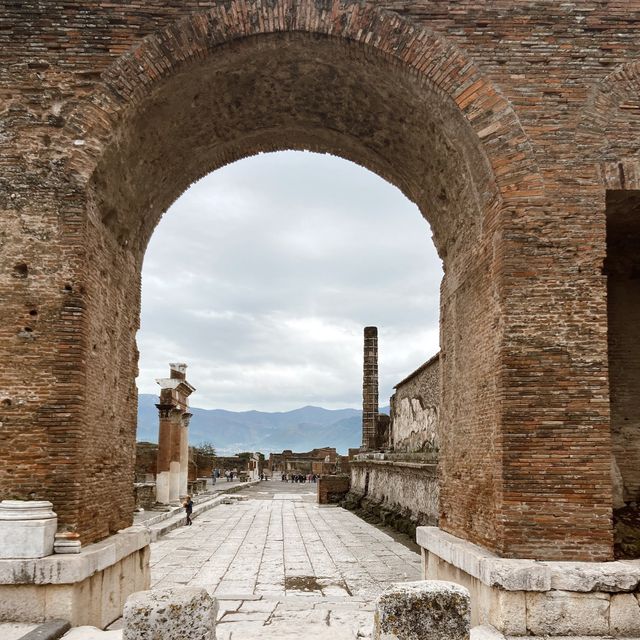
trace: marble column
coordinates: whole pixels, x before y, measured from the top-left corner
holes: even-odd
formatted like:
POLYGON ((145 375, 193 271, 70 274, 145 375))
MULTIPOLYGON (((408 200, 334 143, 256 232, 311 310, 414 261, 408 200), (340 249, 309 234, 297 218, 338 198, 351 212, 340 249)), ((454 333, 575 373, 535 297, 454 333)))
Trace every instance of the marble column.
POLYGON ((187 493, 188 466, 188 423, 191 415, 188 411, 188 398, 195 388, 186 381, 186 365, 181 363, 171 363, 170 368, 170 377, 156 380, 161 387, 159 408, 160 418, 159 443, 156 482, 156 501, 167 504, 177 501, 187 493))
POLYGON ((156 404, 159 411, 159 441, 157 461, 156 486, 156 501, 163 504, 168 504, 170 501, 170 476, 172 423, 169 416, 171 411, 172 405, 168 405, 156 404))

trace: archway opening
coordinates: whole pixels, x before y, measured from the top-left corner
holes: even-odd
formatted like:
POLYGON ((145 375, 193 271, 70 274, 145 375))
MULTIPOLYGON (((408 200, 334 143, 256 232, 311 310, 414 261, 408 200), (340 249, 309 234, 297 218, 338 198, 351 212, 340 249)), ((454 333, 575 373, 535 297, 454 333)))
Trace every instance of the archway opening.
MULTIPOLYGON (((288 411, 313 404, 330 410, 362 406, 362 327, 370 323, 380 326, 382 337, 380 380, 381 406, 388 404, 394 385, 438 351, 439 289, 443 271, 424 220, 417 209, 393 186, 361 167, 335 156, 295 151, 257 155, 228 165, 198 181, 173 204, 154 232, 144 258, 142 273, 141 326, 137 339, 140 356, 138 387, 140 393, 158 395, 154 379, 163 374, 169 361, 189 363, 189 380, 198 387, 190 404, 204 409, 288 411)), ((142 439, 157 437, 155 407, 142 415, 142 439)), ((246 439, 242 452, 266 444, 246 439)), ((299 442, 285 442, 283 448, 312 449, 299 442)), ((360 432, 349 447, 360 446, 360 432)), ((232 445, 223 438, 218 448, 232 445)), ((190 424, 197 428, 197 415, 190 424)))
MULTIPOLYGON (((196 448, 213 443, 221 463, 231 465, 239 452, 278 453, 288 449, 304 453, 329 448, 342 457, 362 442, 362 327, 372 323, 380 327, 382 338, 380 361, 380 407, 385 414, 394 385, 438 351, 439 286, 442 277, 441 262, 426 231, 426 223, 414 204, 387 182, 358 165, 331 155, 291 151, 256 155, 226 166, 199 180, 172 205, 155 230, 145 254, 142 275, 141 327, 136 340, 140 351, 136 478, 156 477, 158 502, 168 502, 168 483, 159 480, 170 472, 168 424, 173 422, 164 403, 180 402, 157 388, 169 362, 188 364, 188 381, 198 389, 189 398, 189 445, 196 448), (318 189, 318 175, 326 187, 318 189)), ((180 487, 172 487, 180 495, 187 493, 186 460, 180 487)))
POLYGON ((640 245, 640 190, 608 190, 606 196, 607 248, 605 271, 607 276, 609 376, 611 429, 614 458, 614 520, 616 524, 616 555, 623 557, 639 557, 640 524, 637 504, 640 499, 640 342, 637 337, 640 324, 640 255, 637 250, 640 245))
MULTIPOLYGON (((191 183, 225 164, 257 153, 280 150, 306 150, 334 154, 363 166, 399 188, 428 220, 445 273, 441 288, 440 333, 443 438, 440 461, 447 482, 440 494, 440 525, 492 548, 496 546, 496 515, 499 510, 499 405, 497 401, 501 304, 494 277, 500 261, 494 243, 503 203, 487 154, 486 146, 458 104, 439 87, 389 55, 347 39, 298 31, 257 35, 219 45, 207 55, 192 57, 146 87, 119 114, 109 137, 104 143, 88 184, 92 281, 89 339, 96 346, 86 374, 91 388, 113 389, 107 408, 102 398, 90 398, 87 409, 87 425, 108 421, 118 437, 115 447, 109 433, 97 431, 98 449, 110 450, 106 468, 124 471, 102 488, 105 504, 114 505, 106 515, 92 514, 77 526, 97 538, 128 524, 132 510, 130 485, 135 433, 135 379, 138 361, 134 338, 139 322, 140 269, 148 241, 162 214, 191 183)), ((462 99, 469 105, 483 88, 469 81, 462 99)), ((491 137, 502 125, 495 122, 481 131, 483 138, 491 137)), ((318 175, 318 189, 330 188, 318 175)), ((482 121, 482 110, 472 117, 482 121)), ((494 109, 500 99, 492 95, 494 109)))

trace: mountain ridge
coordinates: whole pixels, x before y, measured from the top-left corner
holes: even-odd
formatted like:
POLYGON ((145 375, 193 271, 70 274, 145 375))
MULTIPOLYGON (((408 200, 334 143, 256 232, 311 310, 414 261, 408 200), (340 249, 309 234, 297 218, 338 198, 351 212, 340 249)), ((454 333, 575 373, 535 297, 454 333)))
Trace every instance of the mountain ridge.
MULTIPOLYGON (((325 446, 336 448, 339 453, 346 454, 348 449, 359 447, 361 442, 361 411, 357 409, 327 409, 313 405, 308 405, 289 411, 269 412, 254 410, 236 412, 223 409, 204 409, 193 406, 188 410, 193 414, 190 423, 190 444, 195 445, 211 441, 220 455, 229 455, 242 451, 261 451, 266 454, 287 449, 305 451, 325 446)), ((155 404, 159 401, 157 396, 152 394, 139 394, 137 441, 157 442, 158 432, 158 413, 155 404)), ((388 406, 380 410, 388 413, 388 406)))

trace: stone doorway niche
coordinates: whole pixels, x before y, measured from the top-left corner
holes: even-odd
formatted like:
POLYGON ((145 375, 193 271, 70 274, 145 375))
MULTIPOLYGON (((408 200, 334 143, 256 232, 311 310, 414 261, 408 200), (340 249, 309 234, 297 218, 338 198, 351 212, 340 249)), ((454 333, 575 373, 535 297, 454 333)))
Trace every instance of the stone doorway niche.
POLYGON ((627 504, 640 502, 640 341, 639 337, 640 321, 640 190, 608 190, 606 196, 607 252, 605 263, 605 273, 607 277, 609 373, 612 443, 614 455, 622 486, 615 506, 621 507, 621 499, 627 504))

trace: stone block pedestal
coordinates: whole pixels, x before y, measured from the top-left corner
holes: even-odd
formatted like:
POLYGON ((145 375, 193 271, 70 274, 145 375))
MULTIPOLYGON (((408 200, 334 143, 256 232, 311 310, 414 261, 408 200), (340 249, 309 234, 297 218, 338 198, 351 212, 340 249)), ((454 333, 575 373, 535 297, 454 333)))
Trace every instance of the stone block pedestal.
POLYGON ((427 580, 447 580, 465 586, 471 594, 471 613, 472 625, 491 625, 507 636, 593 636, 640 637, 640 560, 607 562, 564 562, 501 558, 478 546, 446 533, 436 527, 418 527, 417 542, 422 547, 423 577, 427 580))
POLYGON ((121 616, 124 603, 130 594, 148 588, 150 582, 149 559, 151 533, 145 527, 135 526, 124 530, 98 543, 88 545, 71 553, 56 554, 34 559, 0 559, 0 622, 42 622, 55 619, 67 620, 73 627, 87 625, 103 628, 121 616))
POLYGON ((0 559, 17 559, 40 558, 53 554, 54 538, 57 527, 57 517, 52 508, 52 503, 45 501, 3 500, 0 504, 0 559))

